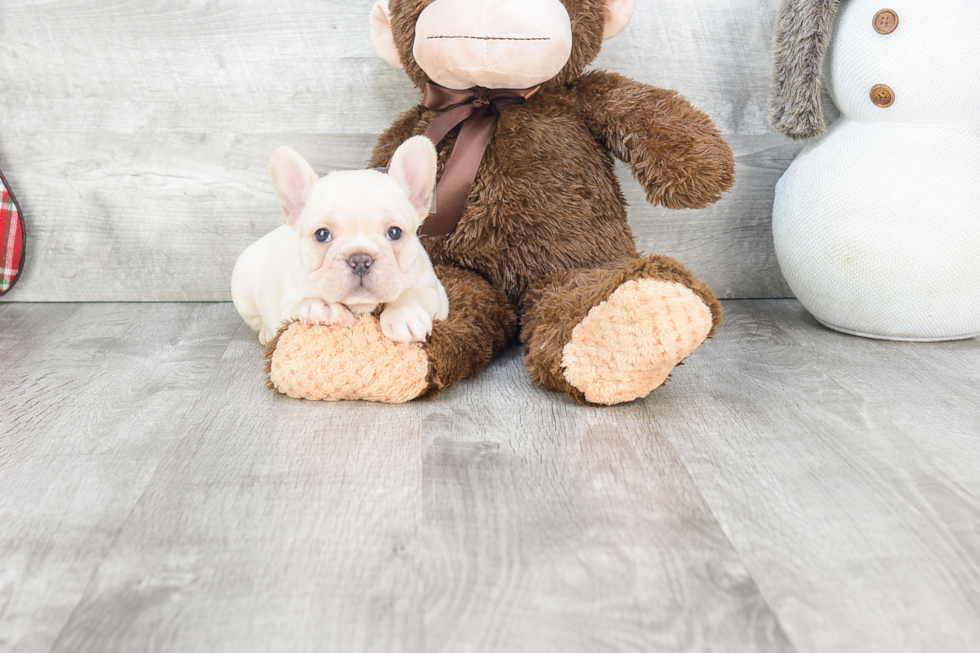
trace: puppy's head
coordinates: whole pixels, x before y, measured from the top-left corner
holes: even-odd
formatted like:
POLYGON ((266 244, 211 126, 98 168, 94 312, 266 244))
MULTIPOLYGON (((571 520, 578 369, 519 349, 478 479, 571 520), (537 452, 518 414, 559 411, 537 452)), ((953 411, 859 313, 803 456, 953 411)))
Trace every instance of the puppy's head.
POLYGON ((437 162, 434 146, 428 138, 418 135, 404 142, 394 154, 388 173, 372 170, 333 172, 320 180, 305 160, 291 148, 281 146, 273 153, 270 163, 272 181, 287 222, 300 236, 300 254, 309 277, 324 300, 345 304, 353 310, 370 311, 378 304, 395 301, 412 282, 419 258, 425 254, 417 235, 418 228, 431 209, 437 162))

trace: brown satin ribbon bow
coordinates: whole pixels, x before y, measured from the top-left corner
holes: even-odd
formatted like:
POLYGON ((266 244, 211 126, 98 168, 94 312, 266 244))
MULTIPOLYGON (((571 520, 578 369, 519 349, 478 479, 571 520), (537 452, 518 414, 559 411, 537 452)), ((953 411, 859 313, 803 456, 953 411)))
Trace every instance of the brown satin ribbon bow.
POLYGON ((446 235, 454 231, 460 219, 483 157, 502 110, 522 105, 538 91, 541 86, 523 90, 474 88, 463 90, 454 90, 429 82, 426 87, 423 103, 429 109, 446 111, 435 118, 423 134, 437 145, 456 125, 463 124, 436 190, 436 211, 428 216, 422 226, 420 234, 431 237, 446 235))

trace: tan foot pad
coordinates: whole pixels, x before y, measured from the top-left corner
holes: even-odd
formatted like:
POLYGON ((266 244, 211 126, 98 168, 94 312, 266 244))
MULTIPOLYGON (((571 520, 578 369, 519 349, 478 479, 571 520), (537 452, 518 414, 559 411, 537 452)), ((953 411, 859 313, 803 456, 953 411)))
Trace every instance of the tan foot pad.
POLYGON ((333 401, 346 400, 363 400, 387 403, 403 403, 418 397, 427 389, 428 357, 420 344, 395 343, 382 334, 377 317, 366 315, 357 317, 354 327, 291 324, 278 338, 269 364, 269 380, 274 389, 293 398, 333 401))
POLYGON ((644 397, 663 384, 673 369, 705 340, 712 327, 712 312, 691 289, 677 283, 648 279, 626 281, 605 301, 591 309, 586 317, 573 330, 571 339, 563 349, 562 366, 567 382, 582 391, 587 401, 598 404, 612 405, 644 397))

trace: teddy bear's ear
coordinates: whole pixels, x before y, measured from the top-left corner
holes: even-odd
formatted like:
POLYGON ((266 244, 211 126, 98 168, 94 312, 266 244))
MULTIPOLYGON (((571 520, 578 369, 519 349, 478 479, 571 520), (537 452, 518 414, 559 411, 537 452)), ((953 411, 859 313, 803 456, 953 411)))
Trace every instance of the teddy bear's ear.
POLYGON ((626 28, 632 17, 635 7, 635 0, 606 0, 604 12, 604 30, 603 39, 609 39, 618 35, 626 28))
POLYGON ((821 86, 824 59, 832 38, 833 27, 839 0, 783 0, 774 30, 773 43, 773 79, 770 96, 770 120, 777 130, 795 139, 807 139, 821 134, 827 130, 822 111, 821 86))
POLYGON ((403 68, 395 43, 391 24, 388 0, 378 0, 373 8, 370 21, 370 31, 373 44, 377 55, 397 68, 403 68))

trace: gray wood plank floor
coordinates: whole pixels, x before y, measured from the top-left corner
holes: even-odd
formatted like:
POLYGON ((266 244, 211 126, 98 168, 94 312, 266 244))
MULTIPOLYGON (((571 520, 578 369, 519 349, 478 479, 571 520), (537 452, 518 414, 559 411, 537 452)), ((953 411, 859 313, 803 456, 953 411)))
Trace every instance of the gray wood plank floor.
POLYGON ((909 346, 854 338, 824 330, 792 300, 728 302, 726 327, 650 399, 611 409, 584 409, 529 384, 518 349, 511 350, 479 378, 460 385, 436 400, 397 406, 304 403, 275 395, 263 387, 258 342, 228 304, 0 304, 0 651, 525 651, 534 653, 617 651, 957 652, 978 650, 980 630, 980 341, 909 346))

